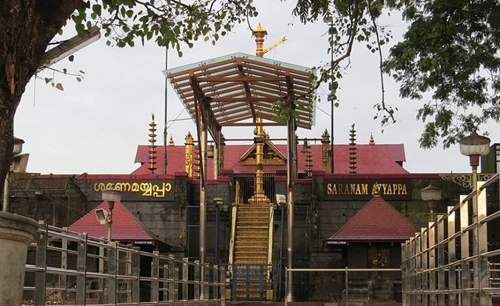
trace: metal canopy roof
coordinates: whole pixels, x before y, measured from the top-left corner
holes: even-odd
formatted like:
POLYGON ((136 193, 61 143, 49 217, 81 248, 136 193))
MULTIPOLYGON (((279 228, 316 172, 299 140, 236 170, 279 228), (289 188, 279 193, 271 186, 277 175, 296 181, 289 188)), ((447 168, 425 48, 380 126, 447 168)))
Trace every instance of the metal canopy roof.
POLYGON ((286 122, 277 122, 276 111, 273 107, 275 103, 280 102, 289 107, 288 101, 294 100, 296 116, 296 126, 310 129, 314 123, 314 115, 315 111, 311 77, 311 69, 278 61, 241 53, 236 53, 228 55, 164 71, 166 75, 193 119, 197 122, 199 128, 200 120, 207 120, 206 126, 214 138, 218 138, 216 131, 220 131, 223 126, 256 126, 258 118, 262 119, 262 126, 279 125, 286 125, 286 122), (201 118, 202 110, 207 112, 206 118, 201 118))

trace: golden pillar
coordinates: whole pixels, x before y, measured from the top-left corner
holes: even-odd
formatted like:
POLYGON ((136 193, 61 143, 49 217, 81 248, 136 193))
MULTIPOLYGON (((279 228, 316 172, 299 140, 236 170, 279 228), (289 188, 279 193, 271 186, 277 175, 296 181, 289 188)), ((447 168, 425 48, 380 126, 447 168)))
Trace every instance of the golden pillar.
POLYGON ((149 135, 148 133, 150 145, 149 146, 149 165, 148 169, 150 170, 150 173, 154 174, 156 169, 156 144, 155 146, 156 138, 156 125, 155 121, 154 114, 152 114, 152 119, 150 124, 149 135))
POLYGON ((328 173, 330 169, 330 163, 331 159, 329 158, 330 156, 330 136, 327 130, 325 129, 324 133, 322 135, 322 141, 321 139, 322 147, 322 168, 325 173, 328 173))
MULTIPOLYGON (((256 174, 256 178, 254 194, 257 195, 264 195, 263 180, 263 156, 264 134, 262 124, 262 118, 257 118, 257 125, 254 133, 257 140, 256 145, 256 168, 257 166, 256 174)), ((259 24, 257 28, 253 32, 253 36, 255 37, 256 47, 256 56, 263 57, 264 53, 263 45, 266 34, 267 36, 267 31, 259 24)))
POLYGON ((189 131, 185 138, 185 170, 189 177, 193 177, 193 155, 194 141, 193 137, 189 131))

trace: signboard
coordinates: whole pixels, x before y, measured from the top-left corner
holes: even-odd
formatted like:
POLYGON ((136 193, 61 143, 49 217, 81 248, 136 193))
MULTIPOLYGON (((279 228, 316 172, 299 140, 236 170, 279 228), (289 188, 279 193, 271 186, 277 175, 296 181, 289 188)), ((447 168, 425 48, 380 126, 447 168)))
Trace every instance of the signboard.
POLYGON ((102 200, 102 191, 109 188, 116 188, 122 192, 122 201, 174 201, 174 180, 92 180, 88 182, 90 191, 88 194, 89 200, 102 200))
POLYGON ((339 180, 325 180, 324 195, 324 199, 333 201, 338 200, 350 200, 354 201, 359 200, 370 200, 375 194, 379 194, 384 200, 411 200, 412 191, 411 188, 411 180, 407 179, 343 179, 339 180))
POLYGON ((330 245, 347 245, 347 242, 345 241, 339 241, 327 240, 327 244, 330 245))

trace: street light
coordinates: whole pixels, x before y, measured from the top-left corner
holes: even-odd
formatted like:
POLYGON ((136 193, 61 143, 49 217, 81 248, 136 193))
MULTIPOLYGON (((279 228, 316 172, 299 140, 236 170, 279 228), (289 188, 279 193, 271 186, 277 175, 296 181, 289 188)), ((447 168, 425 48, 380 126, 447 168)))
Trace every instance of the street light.
MULTIPOLYGON (((4 183, 3 200, 3 210, 4 212, 8 212, 9 200, 9 179, 10 173, 12 170, 12 164, 11 167, 7 173, 5 179, 4 183)), ((16 137, 14 137, 13 144, 13 157, 14 157, 22 153, 23 143, 24 145, 24 140, 16 137)))
POLYGON ((430 221, 433 222, 435 221, 435 214, 437 206, 437 202, 441 199, 441 189, 431 184, 428 184, 430 185, 422 189, 421 190, 421 199, 428 202, 428 206, 430 214, 430 221))
MULTIPOLYGON (((102 213, 106 220, 106 222, 108 226, 108 242, 110 242, 112 238, 112 233, 113 211, 115 202, 120 202, 121 200, 121 193, 118 189, 112 188, 108 188, 102 191, 102 200, 107 202, 108 206, 108 212, 107 217, 103 210, 99 213, 102 213)), ((96 214, 99 220, 99 216, 97 210, 96 209, 96 214)))
POLYGON ((330 171, 333 175, 334 171, 334 106, 336 97, 335 92, 336 89, 334 85, 333 76, 333 66, 334 62, 333 45, 334 32, 333 25, 333 17, 330 13, 324 16, 324 22, 329 25, 329 32, 330 36, 329 40, 330 48, 330 53, 331 57, 330 62, 330 73, 331 73, 329 86, 330 92, 328 96, 328 100, 331 104, 331 124, 330 129, 331 138, 330 147, 331 145, 330 152, 330 171))
POLYGON ((21 153, 22 153, 23 145, 25 142, 24 140, 16 137, 14 137, 13 154, 13 156, 15 156, 21 153))
POLYGON ((215 236, 215 263, 219 265, 219 239, 220 235, 219 231, 220 227, 220 211, 222 207, 223 211, 227 211, 228 207, 228 205, 224 203, 223 199, 221 198, 214 198, 213 201, 214 206, 215 205, 216 211, 216 215, 215 236))
MULTIPOLYGON (((470 162, 470 166, 472 167, 473 173, 477 173, 477 168, 479 164, 479 157, 487 155, 489 153, 490 145, 490 139, 487 137, 478 135, 475 131, 468 136, 463 138, 460 142, 460 151, 462 155, 469 156, 470 162)), ((473 183, 473 188, 477 187, 473 183)))
MULTIPOLYGON (((473 262, 473 270, 476 275, 474 278, 474 287, 479 288, 487 286, 487 277, 484 276, 480 270, 480 261, 485 259, 479 259, 480 250, 487 250, 486 239, 486 228, 484 225, 480 228, 478 221, 479 206, 478 197, 477 174, 477 168, 479 164, 479 157, 487 155, 489 153, 490 143, 490 139, 487 137, 478 135, 475 131, 468 136, 460 140, 460 153, 466 156, 469 156, 470 164, 472 168, 471 186, 475 192, 472 198, 472 221, 476 226, 472 236, 473 242, 473 253, 476 257, 473 262), (484 234, 480 241, 480 234, 484 234)), ((485 211, 484 205, 480 211, 485 211)))

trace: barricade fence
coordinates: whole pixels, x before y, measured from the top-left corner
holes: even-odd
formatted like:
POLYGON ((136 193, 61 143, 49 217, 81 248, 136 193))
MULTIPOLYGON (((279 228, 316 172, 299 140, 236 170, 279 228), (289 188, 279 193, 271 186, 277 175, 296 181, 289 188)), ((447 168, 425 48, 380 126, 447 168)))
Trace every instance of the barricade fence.
POLYGON ((498 203, 488 205, 486 196, 487 188, 493 188, 500 178, 497 174, 485 182, 477 182, 473 176, 472 187, 476 186, 471 194, 460 196, 460 202, 454 206, 449 206, 446 214, 439 214, 434 222, 429 222, 428 226, 402 244, 402 301, 404 306, 412 305, 438 305, 461 306, 478 305, 485 306, 500 305, 500 254, 498 229, 500 225, 500 213, 498 203))
POLYGON ((186 258, 176 258, 170 255, 163 255, 156 251, 144 252, 137 248, 97 239, 44 224, 40 224, 35 243, 29 245, 24 288, 24 305, 167 305, 180 305, 198 301, 210 301, 210 305, 225 305, 225 268, 209 264, 201 265, 199 261, 186 258))
MULTIPOLYGON (((319 299, 325 302, 337 302, 341 305, 357 305, 361 303, 368 305, 374 301, 377 290, 373 286, 372 279, 377 279, 382 275, 390 277, 383 277, 388 280, 390 289, 388 293, 387 300, 399 300, 398 296, 401 296, 401 269, 397 268, 352 268, 347 267, 343 268, 333 268, 329 269, 321 268, 287 268, 285 272, 285 284, 289 284, 289 278, 293 276, 294 280, 302 273, 302 278, 306 278, 312 281, 315 280, 321 282, 321 279, 327 280, 327 285, 333 295, 325 296, 322 294, 318 297, 314 297, 315 293, 310 292, 314 299, 319 299)), ((290 297, 285 297, 285 306, 291 301, 290 297)), ((311 287, 322 287, 316 283, 311 287)), ((290 292, 286 288, 285 292, 290 292)))

